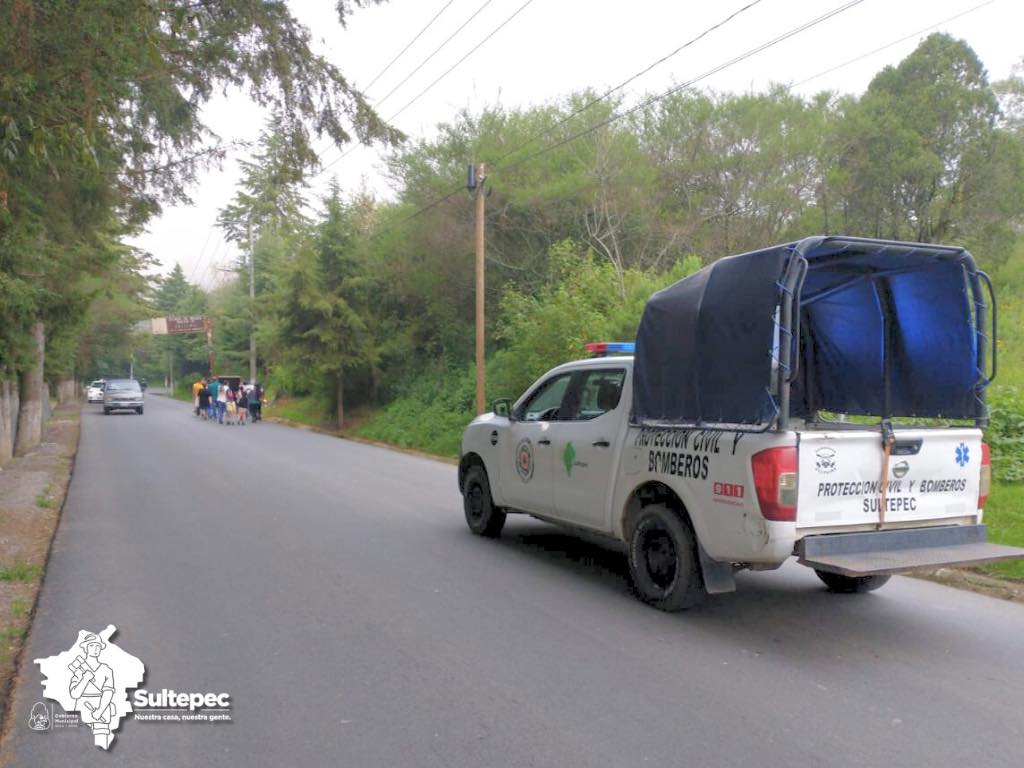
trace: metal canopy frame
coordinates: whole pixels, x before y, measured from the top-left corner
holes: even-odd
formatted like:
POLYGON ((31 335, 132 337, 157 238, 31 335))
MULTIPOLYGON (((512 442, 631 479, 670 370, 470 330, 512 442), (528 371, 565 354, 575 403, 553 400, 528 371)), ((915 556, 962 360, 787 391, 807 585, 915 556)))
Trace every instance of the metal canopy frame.
MULTIPOLYGON (((981 405, 981 415, 975 418, 976 426, 987 426, 989 419, 985 397, 986 388, 996 376, 996 343, 997 307, 991 281, 987 274, 978 269, 973 256, 965 248, 878 239, 837 236, 815 236, 803 239, 790 246, 791 254, 779 283, 780 294, 778 363, 775 383, 779 398, 775 427, 781 432, 789 429, 792 385, 799 372, 800 328, 803 284, 810 268, 807 254, 828 242, 847 247, 836 250, 836 256, 849 249, 865 250, 865 245, 877 251, 895 247, 903 251, 925 250, 937 254, 948 254, 962 264, 972 294, 977 355, 977 379, 975 385, 975 396, 981 405), (988 304, 985 300, 983 285, 988 292, 992 310, 992 336, 986 332, 988 304), (986 375, 987 362, 986 353, 990 345, 992 350, 992 374, 986 375)), ((851 277, 851 282, 811 297, 809 304, 836 290, 848 287, 853 282, 917 270, 917 268, 873 271, 851 277)), ((886 361, 886 386, 888 386, 888 361, 886 361)))

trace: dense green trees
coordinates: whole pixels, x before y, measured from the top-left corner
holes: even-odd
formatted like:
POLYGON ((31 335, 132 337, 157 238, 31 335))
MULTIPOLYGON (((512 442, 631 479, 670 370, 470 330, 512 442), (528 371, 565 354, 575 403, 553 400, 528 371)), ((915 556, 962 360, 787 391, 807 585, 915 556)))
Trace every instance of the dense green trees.
POLYGON ((575 353, 589 337, 631 337, 645 295, 700 265, 730 253, 823 232, 963 243, 990 268, 1004 262, 1016 247, 1024 202, 1024 86, 1019 74, 993 86, 976 55, 965 42, 933 34, 900 64, 880 71, 863 95, 799 96, 778 85, 761 93, 723 94, 682 90, 617 119, 629 105, 585 90, 545 105, 457 113, 429 139, 401 144, 386 160, 397 199, 381 204, 365 193, 346 198, 335 187, 313 214, 305 179, 315 164, 309 141, 318 132, 343 142, 352 130, 362 140, 396 141, 336 69, 309 51, 308 37, 280 3, 243 0, 214 4, 104 0, 85 11, 76 4, 7 1, 0 43, 24 56, 0 83, 0 380, 31 370, 32 325, 43 322, 53 370, 97 372, 134 351, 170 375, 206 369, 203 339, 163 339, 144 343, 116 327, 149 314, 208 311, 213 316, 220 371, 245 371, 250 333, 256 333, 261 375, 272 390, 315 395, 340 425, 349 405, 414 402, 409 411, 456 423, 470 409, 473 338, 472 201, 463 188, 467 162, 487 163, 487 285, 490 395, 513 395, 544 367, 575 353), (160 198, 182 198, 196 172, 223 148, 208 136, 197 111, 217 87, 241 85, 273 115, 219 222, 256 267, 256 304, 250 309, 246 274, 206 295, 187 285, 179 269, 154 286, 141 277, 142 257, 117 242, 155 210, 160 198), (68 49, 59 68, 42 64, 57 46, 68 49))
POLYGON ((366 276, 355 247, 357 230, 354 210, 343 202, 336 186, 325 201, 324 217, 310 237, 291 257, 275 260, 272 271, 273 288, 268 299, 270 318, 267 324, 269 352, 278 367, 287 370, 289 377, 307 390, 327 389, 338 428, 344 426, 344 388, 346 371, 360 365, 373 371, 376 361, 376 348, 367 322, 373 313, 373 279, 366 276))
MULTIPOLYGON (((578 353, 587 339, 632 337, 646 295, 704 263, 736 252, 821 232, 964 243, 988 267, 998 266, 1013 251, 1024 205, 1024 134, 1020 131, 1020 78, 992 87, 978 58, 965 42, 933 34, 899 65, 881 71, 861 97, 822 93, 808 100, 778 85, 762 93, 722 94, 680 91, 622 119, 612 119, 624 105, 613 100, 596 102, 589 91, 525 110, 498 108, 457 115, 431 138, 403 145, 388 157, 388 171, 398 193, 396 201, 380 205, 364 197, 344 201, 334 189, 318 217, 305 221, 301 177, 278 175, 276 156, 284 142, 269 128, 226 217, 240 223, 252 210, 276 217, 272 232, 261 228, 255 248, 268 254, 256 303, 262 353, 271 389, 316 395, 341 423, 341 402, 376 405, 394 400, 393 412, 428 415, 433 424, 460 423, 472 408, 473 311, 472 200, 463 188, 466 162, 487 162, 488 378, 489 396, 514 395, 546 367, 578 353)), ((410 419, 385 420, 378 435, 395 440, 410 419)), ((240 284, 220 305, 242 312, 240 284)))
MULTIPOLYGON (((285 3, 269 0, 224 0, 213 4, 181 0, 95 0, 85 3, 62 0, 1 0, 0 5, 0 53, 5 64, 0 76, 0 385, 1 412, 9 413, 18 393, 11 389, 20 376, 21 447, 30 446, 38 433, 43 371, 40 347, 47 349, 48 378, 83 370, 86 355, 72 342, 82 335, 87 308, 101 286, 135 279, 138 258, 118 243, 159 210, 160 200, 183 200, 199 169, 223 156, 224 148, 202 122, 200 109, 219 89, 240 88, 276 114, 282 154, 294 174, 317 165, 311 138, 326 137, 339 146, 351 140, 392 142, 400 135, 383 123, 336 67, 310 49, 310 32, 296 21, 285 3)), ((351 9, 381 0, 337 0, 336 9, 342 24, 351 9)), ((10 418, 0 418, 0 460, 13 436, 10 418)), ((82 344, 94 350, 103 322, 87 326, 82 344)))

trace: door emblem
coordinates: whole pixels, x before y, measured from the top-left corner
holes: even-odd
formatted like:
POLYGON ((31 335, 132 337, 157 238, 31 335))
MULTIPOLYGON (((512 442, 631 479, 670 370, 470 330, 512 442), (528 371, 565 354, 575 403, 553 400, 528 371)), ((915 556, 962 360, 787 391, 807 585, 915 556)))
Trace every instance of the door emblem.
POLYGON ((524 438, 519 443, 516 450, 516 470, 518 474, 523 482, 529 482, 532 478, 534 467, 532 444, 529 438, 524 438))
POLYGON ((567 473, 567 477, 571 477, 572 469, 576 455, 576 452, 572 442, 568 442, 562 454, 562 459, 567 473))
POLYGON ((836 451, 828 447, 817 448, 815 467, 816 471, 820 474, 828 474, 833 472, 837 469, 835 457, 836 457, 836 451))
POLYGON ((905 461, 901 461, 892 467, 892 473, 895 478, 902 478, 909 472, 909 464, 905 461))

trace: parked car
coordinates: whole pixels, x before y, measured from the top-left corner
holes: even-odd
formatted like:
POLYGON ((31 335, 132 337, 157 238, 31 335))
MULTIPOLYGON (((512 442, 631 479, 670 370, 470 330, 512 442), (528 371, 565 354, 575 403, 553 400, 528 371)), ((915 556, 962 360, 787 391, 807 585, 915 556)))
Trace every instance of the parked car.
POLYGON ((134 410, 141 416, 144 411, 144 395, 139 382, 133 379, 115 379, 106 382, 103 398, 103 412, 108 414, 115 410, 134 410))
POLYGON ((102 379, 92 381, 86 388, 87 403, 102 403, 103 401, 104 389, 106 384, 106 380, 102 379))

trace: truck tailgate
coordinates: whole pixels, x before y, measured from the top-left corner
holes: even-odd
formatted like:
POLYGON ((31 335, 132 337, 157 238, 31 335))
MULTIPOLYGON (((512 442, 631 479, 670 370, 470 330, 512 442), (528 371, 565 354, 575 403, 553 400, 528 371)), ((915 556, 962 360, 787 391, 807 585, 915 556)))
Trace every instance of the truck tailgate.
POLYGON ((896 429, 896 440, 884 479, 882 442, 879 431, 866 428, 846 431, 804 432, 800 435, 797 527, 801 529, 879 523, 883 482, 885 487, 884 520, 886 524, 976 516, 982 456, 980 430, 971 428, 925 429, 896 429))
POLYGON ((1012 559, 1024 558, 1024 550, 986 542, 986 525, 970 525, 855 533, 815 535, 802 538, 796 546, 799 562, 815 569, 853 576, 896 573, 901 571, 942 566, 961 566, 1012 559))

